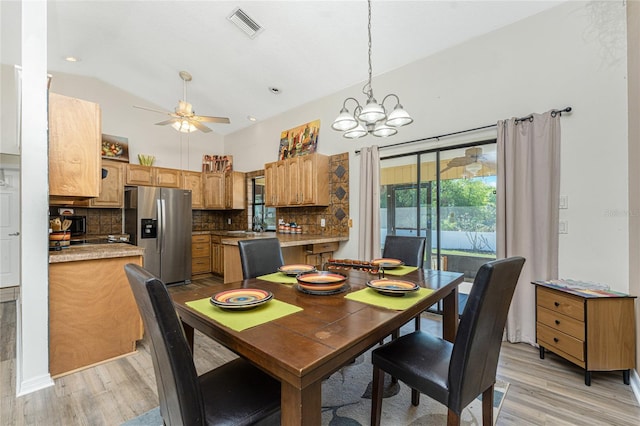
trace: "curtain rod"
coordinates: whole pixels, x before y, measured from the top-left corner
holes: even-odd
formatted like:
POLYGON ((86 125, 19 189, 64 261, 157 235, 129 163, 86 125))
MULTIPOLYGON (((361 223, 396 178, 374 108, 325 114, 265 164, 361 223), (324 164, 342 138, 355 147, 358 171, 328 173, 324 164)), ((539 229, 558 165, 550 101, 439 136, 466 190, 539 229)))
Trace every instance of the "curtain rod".
MULTIPOLYGON (((438 140, 442 138, 475 131, 492 128, 497 126, 497 122, 496 124, 487 125, 473 128, 430 137, 424 138, 392 144, 381 146, 379 148, 380 150, 393 147, 419 142, 431 140, 438 140)), ((563 112, 567 112, 567 113, 572 111, 572 107, 566 107, 563 109, 553 109, 551 112, 551 116, 554 117, 559 114, 561 116, 563 112)), ((533 121, 533 114, 516 119, 516 122, 524 121, 526 120, 533 121)), ((356 150, 354 154, 359 154, 362 150, 356 150)))

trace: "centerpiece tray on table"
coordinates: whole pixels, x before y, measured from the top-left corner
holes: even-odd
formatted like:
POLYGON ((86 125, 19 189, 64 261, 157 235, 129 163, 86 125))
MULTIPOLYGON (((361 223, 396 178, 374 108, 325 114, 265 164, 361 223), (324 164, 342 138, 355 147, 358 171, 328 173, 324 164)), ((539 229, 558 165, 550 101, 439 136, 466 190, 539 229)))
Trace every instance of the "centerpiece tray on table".
POLYGON ((345 271, 353 269, 363 271, 368 271, 372 273, 378 273, 378 267, 372 263, 367 261, 354 260, 350 259, 335 259, 331 258, 324 265, 325 269, 328 269, 336 271, 345 270, 345 271))

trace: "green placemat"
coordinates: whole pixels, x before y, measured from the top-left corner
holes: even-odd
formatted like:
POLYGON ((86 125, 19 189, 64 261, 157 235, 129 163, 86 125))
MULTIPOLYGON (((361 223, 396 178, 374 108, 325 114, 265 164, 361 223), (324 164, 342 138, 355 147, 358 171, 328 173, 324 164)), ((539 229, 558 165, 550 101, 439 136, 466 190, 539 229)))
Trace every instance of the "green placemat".
POLYGON ((205 298, 185 303, 186 305, 223 325, 236 331, 242 331, 249 328, 257 326, 302 310, 302 308, 274 299, 271 300, 263 305, 250 310, 242 311, 225 310, 215 306, 210 303, 210 298, 205 298))
POLYGON ((360 302, 395 310, 405 310, 426 297, 434 291, 431 289, 421 288, 417 291, 412 292, 400 297, 382 295, 376 291, 370 288, 366 288, 346 295, 345 298, 360 302))
POLYGON ((386 275, 391 275, 400 276, 405 275, 418 269, 418 267, 414 266, 401 266, 396 268, 390 269, 384 269, 385 276, 386 275))
POLYGON ((259 279, 272 282, 288 284, 296 284, 297 280, 295 276, 288 276, 280 272, 273 273, 257 277, 259 279))

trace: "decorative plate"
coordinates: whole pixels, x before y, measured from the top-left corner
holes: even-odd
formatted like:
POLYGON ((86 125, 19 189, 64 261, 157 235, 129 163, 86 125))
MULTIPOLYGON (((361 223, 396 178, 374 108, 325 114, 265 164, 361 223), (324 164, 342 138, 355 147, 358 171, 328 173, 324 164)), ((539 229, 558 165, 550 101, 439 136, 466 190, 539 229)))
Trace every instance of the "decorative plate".
POLYGON ((273 295, 271 292, 260 289, 245 288, 222 291, 211 297, 210 302, 214 305, 224 309, 230 309, 241 310, 252 309, 265 303, 272 299, 273 295))
POLYGON ((372 264, 382 268, 394 268, 399 267, 405 265, 403 264, 405 263, 398 259, 388 258, 378 258, 380 259, 375 259, 371 261, 372 264))
POLYGON ((321 290, 315 287, 304 286, 300 283, 296 285, 296 289, 301 292, 312 295, 329 295, 338 294, 347 291, 351 286, 347 283, 342 283, 339 287, 328 290, 321 290))
POLYGON ((315 272, 303 273, 296 276, 298 283, 298 287, 308 291, 319 292, 328 292, 337 290, 344 286, 345 281, 347 280, 347 276, 340 273, 328 271, 317 271, 315 272))
POLYGON ((286 275, 291 276, 295 276, 301 273, 313 272, 317 270, 314 265, 301 264, 292 264, 290 265, 284 265, 278 268, 278 271, 286 275))
POLYGON ((407 293, 419 290, 419 286, 415 283, 407 281, 392 279, 377 279, 375 280, 371 280, 367 282, 367 286, 375 290, 381 294, 391 296, 402 296, 407 293))

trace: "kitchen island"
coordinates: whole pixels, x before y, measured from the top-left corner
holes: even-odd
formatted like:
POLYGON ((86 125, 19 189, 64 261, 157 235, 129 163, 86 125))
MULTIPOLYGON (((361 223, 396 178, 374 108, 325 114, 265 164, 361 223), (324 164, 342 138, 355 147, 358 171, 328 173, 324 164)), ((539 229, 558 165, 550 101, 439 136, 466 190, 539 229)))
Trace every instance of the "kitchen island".
POLYGON ((49 257, 49 370, 53 378, 134 352, 136 348, 136 341, 142 339, 143 329, 137 306, 124 271, 124 265, 128 263, 142 264, 143 248, 123 243, 111 243, 107 244, 86 244, 65 248, 59 251, 51 251, 49 257))
MULTIPOLYGON (((330 236, 311 234, 290 234, 267 232, 227 231, 202 231, 218 238, 223 250, 224 278, 225 283, 238 281, 243 279, 238 246, 238 241, 248 239, 271 238, 279 238, 285 264, 293 264, 298 263, 311 264, 320 267, 333 252, 338 249, 339 242, 348 240, 348 237, 338 236, 330 236)), ((195 236, 199 232, 194 232, 195 236)))

